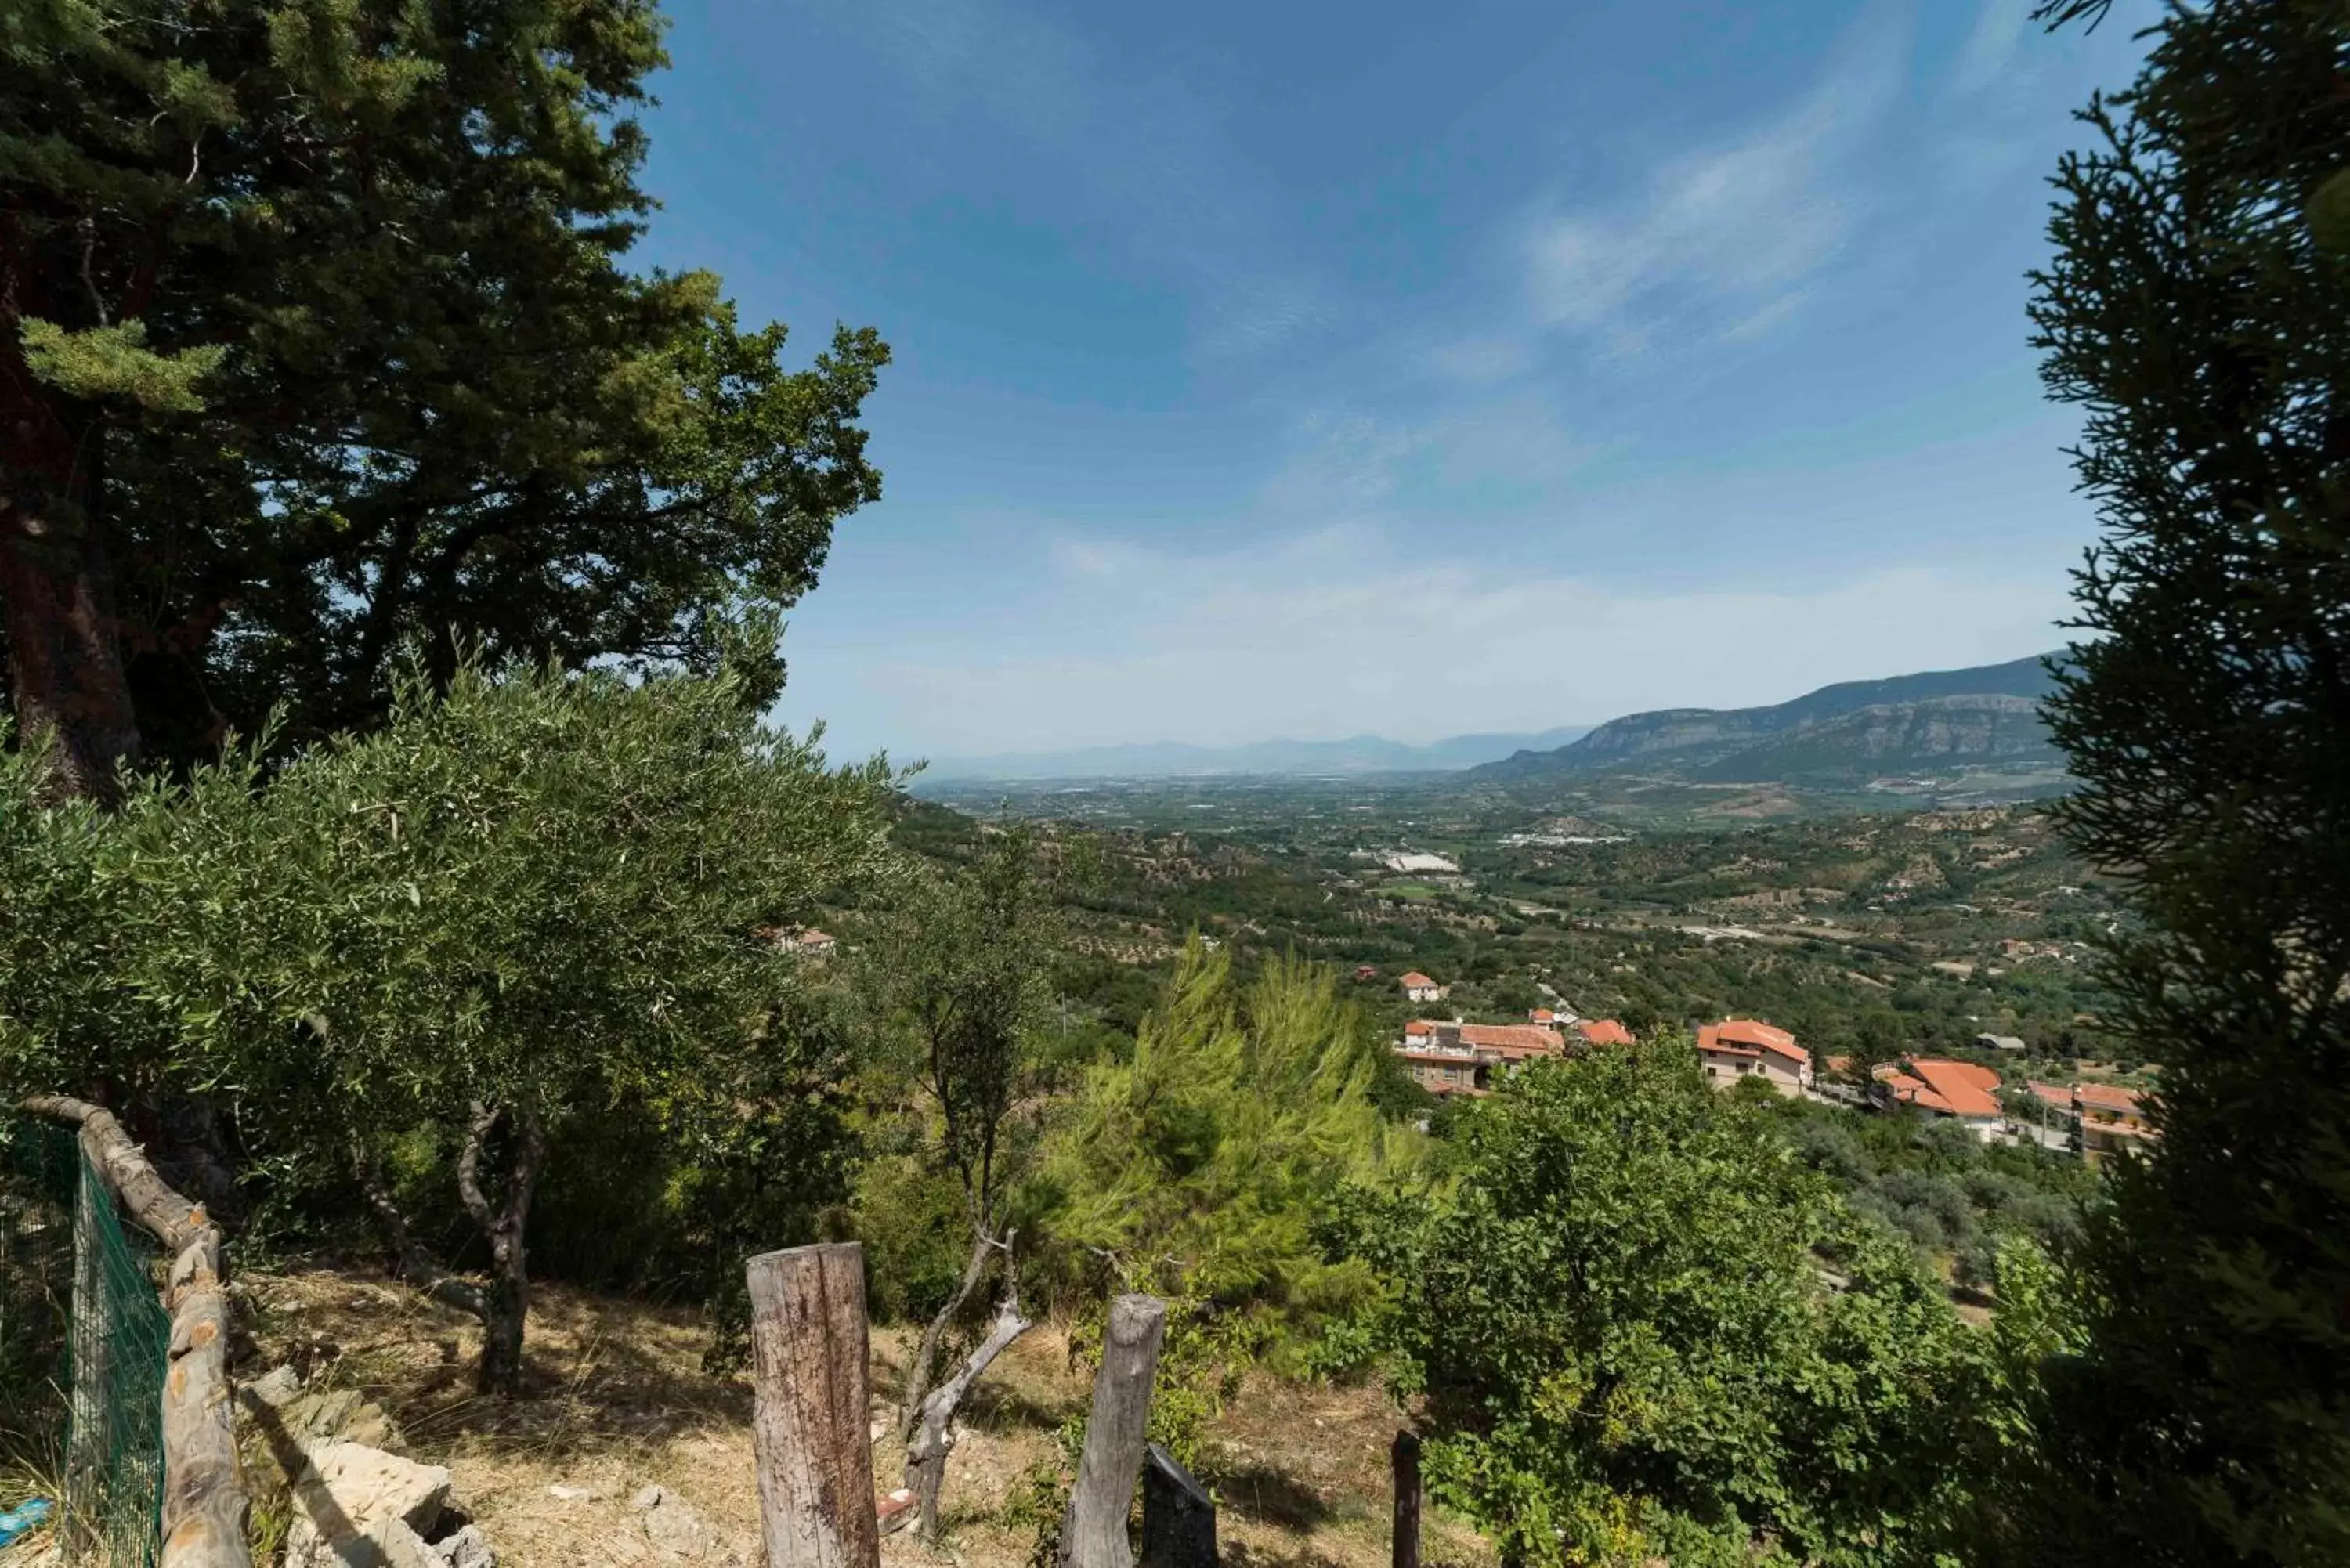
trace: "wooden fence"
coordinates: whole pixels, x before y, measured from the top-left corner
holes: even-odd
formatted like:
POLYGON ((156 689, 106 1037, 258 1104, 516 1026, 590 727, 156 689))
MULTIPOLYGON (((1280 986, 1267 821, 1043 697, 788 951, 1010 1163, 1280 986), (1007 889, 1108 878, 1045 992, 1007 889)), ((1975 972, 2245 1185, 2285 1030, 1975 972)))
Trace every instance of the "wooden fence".
MULTIPOLYGON (((770 1252, 752 1259, 746 1268, 753 1309, 754 1442, 767 1568, 879 1568, 880 1531, 876 1517, 869 1404, 869 1345, 861 1246, 843 1242, 770 1252)), ((1212 1497, 1165 1449, 1147 1442, 1148 1411, 1165 1327, 1166 1303, 1147 1295, 1123 1295, 1112 1301, 1078 1470, 1062 1527, 1059 1568, 1137 1568, 1127 1525, 1139 1481, 1143 1500, 1140 1568, 1213 1568, 1219 1559, 1212 1497)), ((1409 1430, 1398 1432, 1392 1451, 1394 1498, 1393 1568, 1419 1568, 1420 1542, 1419 1442, 1409 1430)))
POLYGON ((227 1369, 228 1313, 221 1233, 200 1205, 192 1204, 163 1182, 117 1120, 102 1107, 65 1096, 36 1096, 22 1103, 25 1112, 76 1127, 82 1152, 122 1215, 155 1237, 172 1260, 161 1294, 172 1326, 161 1416, 164 1465, 161 1568, 253 1568, 245 1531, 249 1510, 234 1443, 233 1391, 227 1369))

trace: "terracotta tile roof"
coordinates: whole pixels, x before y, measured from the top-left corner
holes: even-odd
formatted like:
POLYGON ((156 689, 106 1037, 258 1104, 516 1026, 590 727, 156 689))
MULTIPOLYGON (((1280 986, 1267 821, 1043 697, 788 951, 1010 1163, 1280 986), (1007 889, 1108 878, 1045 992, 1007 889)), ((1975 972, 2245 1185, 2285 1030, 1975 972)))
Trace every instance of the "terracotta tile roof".
POLYGON ((1544 1008, 1535 1008, 1529 1011, 1528 1019, 1531 1023, 1547 1025, 1556 1022, 1556 1016, 1552 1010, 1544 1008))
POLYGON ((1620 1022, 1614 1020, 1581 1021, 1572 1026, 1586 1044, 1592 1045, 1630 1045, 1635 1044, 1634 1036, 1620 1022))
POLYGON ((1441 1039, 1448 1035, 1456 1037, 1462 1047, 1506 1055, 1563 1054, 1565 1042, 1557 1031, 1531 1024, 1479 1024, 1420 1019, 1406 1023, 1404 1033, 1407 1045, 1417 1042, 1441 1039))
POLYGON ((1414 970, 1399 977, 1399 984, 1406 989, 1415 989, 1431 987, 1437 983, 1430 977, 1414 970))
POLYGON ((2074 1091, 2085 1107, 2126 1114, 2142 1114, 2144 1096, 2140 1091, 2111 1085, 2084 1083, 2074 1085, 2074 1091))
POLYGON ((1932 1058, 1908 1058, 1908 1073, 1897 1073, 1886 1080, 1898 1096, 1929 1109, 1971 1119, 1997 1119, 2003 1114, 1991 1092, 2000 1083, 1996 1073, 1970 1064, 1932 1058))
POLYGON ((1809 1053, 1794 1044, 1793 1034, 1754 1020, 1731 1019, 1699 1027, 1698 1044, 1701 1052, 1754 1057, 1766 1052, 1808 1068, 1811 1059, 1809 1053))
POLYGON ((2027 1080, 2027 1090, 2053 1107, 2070 1111, 2074 1103, 2071 1086, 2049 1084, 2035 1080, 2027 1080))
POLYGON ((1771 1053, 1804 1065, 1810 1064, 1810 1054, 1797 1045, 1792 1033, 1759 1021, 1734 1018, 1701 1027, 1699 1043, 1703 1049, 1710 1042, 1731 1044, 1771 1053))
POLYGON ((1701 1030, 1698 1047, 1701 1054, 1759 1059, 1762 1053, 1758 1050, 1722 1044, 1716 1040, 1710 1038, 1706 1031, 1701 1030))
POLYGON ((1463 1024, 1458 1027, 1463 1044, 1480 1049, 1557 1054, 1564 1052, 1565 1040, 1556 1031, 1529 1024, 1482 1025, 1463 1024))

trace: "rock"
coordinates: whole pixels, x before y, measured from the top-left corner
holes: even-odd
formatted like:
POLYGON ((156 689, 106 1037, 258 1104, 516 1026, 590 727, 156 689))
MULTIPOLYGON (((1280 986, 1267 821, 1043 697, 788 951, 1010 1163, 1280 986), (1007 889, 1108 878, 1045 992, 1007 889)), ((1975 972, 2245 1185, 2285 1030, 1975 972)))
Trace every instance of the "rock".
POLYGON ((548 1486, 548 1494, 558 1501, 594 1501, 598 1495, 594 1489, 560 1483, 548 1486))
POLYGON ((437 1568, 437 1561, 423 1540, 437 1524, 450 1499, 450 1475, 445 1468, 423 1465, 359 1444, 335 1440, 315 1448, 291 1490, 295 1515, 286 1541, 286 1568, 437 1568))
POLYGON ((485 1537, 477 1524, 468 1524, 440 1542, 431 1543, 431 1549, 438 1563, 448 1568, 494 1568, 494 1559, 485 1537))
POLYGON ((291 1365, 281 1365, 265 1375, 244 1385, 239 1391, 241 1397, 250 1405, 256 1404, 261 1407, 275 1409, 288 1404, 301 1393, 301 1376, 291 1365))
POLYGON ((673 1492, 658 1485, 648 1485, 633 1497, 630 1505, 639 1511, 640 1527, 657 1562, 713 1564, 724 1568, 739 1568, 745 1561, 744 1553, 673 1492))

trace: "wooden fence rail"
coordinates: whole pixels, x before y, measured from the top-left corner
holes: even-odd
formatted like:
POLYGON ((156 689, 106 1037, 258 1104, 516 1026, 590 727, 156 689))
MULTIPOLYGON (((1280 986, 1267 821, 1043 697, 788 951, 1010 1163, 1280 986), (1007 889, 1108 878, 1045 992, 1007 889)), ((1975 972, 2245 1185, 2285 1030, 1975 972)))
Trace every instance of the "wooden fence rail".
POLYGON ((75 1126, 84 1156, 121 1213, 155 1237, 173 1259, 161 1300, 172 1324, 161 1412, 164 1460, 161 1568, 253 1568, 246 1531, 250 1506, 238 1461, 234 1428, 234 1391, 227 1366, 228 1318, 222 1234, 200 1205, 190 1203, 162 1180, 114 1116, 100 1106, 66 1096, 47 1096, 26 1099, 20 1107, 29 1114, 75 1126))

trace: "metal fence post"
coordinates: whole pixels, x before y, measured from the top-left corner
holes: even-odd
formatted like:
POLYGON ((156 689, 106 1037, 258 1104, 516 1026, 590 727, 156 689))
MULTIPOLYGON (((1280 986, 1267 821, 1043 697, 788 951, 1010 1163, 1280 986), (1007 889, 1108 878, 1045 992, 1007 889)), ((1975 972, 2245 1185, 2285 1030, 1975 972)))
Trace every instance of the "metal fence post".
POLYGON ((1149 1444, 1142 1475, 1143 1509, 1140 1568, 1216 1568, 1218 1557, 1214 1501, 1161 1445, 1149 1444))

